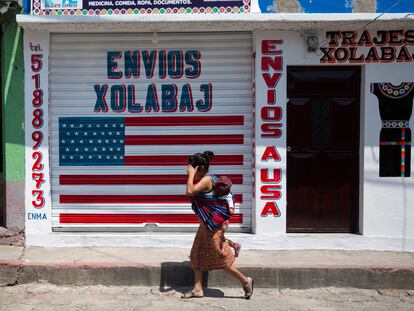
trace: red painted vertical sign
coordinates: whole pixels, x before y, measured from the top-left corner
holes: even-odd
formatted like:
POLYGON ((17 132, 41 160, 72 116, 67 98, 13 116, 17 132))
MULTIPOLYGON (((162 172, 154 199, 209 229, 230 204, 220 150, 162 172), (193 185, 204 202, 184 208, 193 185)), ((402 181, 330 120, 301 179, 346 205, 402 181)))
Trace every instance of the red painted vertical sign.
POLYGON ((30 57, 30 68, 34 87, 31 96, 31 101, 33 109, 32 112, 32 125, 33 129, 31 133, 31 137, 33 142, 32 149, 32 158, 34 161, 32 167, 32 179, 34 182, 34 186, 31 191, 33 197, 32 206, 37 209, 42 209, 45 204, 43 185, 45 182, 43 158, 43 153, 39 150, 42 145, 44 136, 43 128, 44 122, 43 97, 43 86, 40 77, 40 73, 43 68, 43 55, 41 46, 38 44, 32 44, 31 42, 29 47, 31 52, 30 57))
MULTIPOLYGON (((263 40, 261 46, 261 69, 262 77, 267 87, 266 96, 266 104, 262 107, 260 112, 261 116, 260 134, 262 138, 270 138, 274 141, 282 136, 282 124, 283 108, 278 103, 276 88, 283 74, 283 52, 279 47, 283 42, 283 40, 263 40)), ((274 166, 261 169, 260 173, 260 177, 262 185, 260 189, 260 200, 267 200, 265 205, 261 212, 262 218, 271 215, 278 218, 281 214, 277 202, 281 198, 282 192, 281 180, 282 176, 280 168, 274 168, 274 166)), ((275 145, 267 145, 261 157, 263 163, 277 162, 281 161, 280 155, 275 145)))

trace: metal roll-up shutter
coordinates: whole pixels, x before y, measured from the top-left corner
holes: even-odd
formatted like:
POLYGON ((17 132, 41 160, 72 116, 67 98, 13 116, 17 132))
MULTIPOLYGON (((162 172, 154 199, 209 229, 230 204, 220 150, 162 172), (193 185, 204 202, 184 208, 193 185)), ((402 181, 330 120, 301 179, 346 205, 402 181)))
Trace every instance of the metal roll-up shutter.
POLYGON ((233 182, 232 191, 235 195, 236 207, 235 214, 231 221, 230 230, 236 232, 251 232, 252 221, 252 38, 250 33, 184 33, 130 34, 51 34, 50 62, 51 154, 53 231, 194 231, 198 226, 198 221, 185 194, 187 160, 189 155, 207 150, 213 151, 216 155, 210 166, 210 174, 230 176, 233 182))

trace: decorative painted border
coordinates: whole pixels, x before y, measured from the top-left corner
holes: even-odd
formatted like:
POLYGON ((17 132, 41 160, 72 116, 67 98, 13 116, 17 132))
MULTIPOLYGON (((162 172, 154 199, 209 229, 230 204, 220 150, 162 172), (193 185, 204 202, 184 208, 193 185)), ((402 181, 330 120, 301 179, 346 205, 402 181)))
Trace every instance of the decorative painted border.
POLYGON ((244 5, 231 7, 230 6, 224 7, 188 8, 189 7, 169 8, 125 9, 102 9, 88 10, 84 9, 52 10, 41 10, 41 4, 40 0, 33 0, 32 15, 72 16, 93 15, 139 15, 162 14, 201 14, 220 13, 224 14, 233 13, 249 13, 251 8, 250 4, 250 0, 243 0, 244 5))

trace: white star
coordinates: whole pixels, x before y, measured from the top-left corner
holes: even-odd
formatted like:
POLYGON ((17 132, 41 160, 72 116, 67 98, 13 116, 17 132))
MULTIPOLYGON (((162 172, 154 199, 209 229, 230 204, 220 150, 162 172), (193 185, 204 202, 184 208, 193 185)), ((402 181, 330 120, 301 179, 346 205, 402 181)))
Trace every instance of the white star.
POLYGON ((88 127, 91 128, 93 126, 90 124, 88 124, 88 127))
POLYGON ((99 150, 95 147, 94 150, 95 151, 99 150))
POLYGON ((97 124, 97 128, 101 127, 100 126, 100 124, 97 124))
POLYGON ((67 132, 66 135, 69 136, 70 134, 70 132, 67 132))
POLYGON ((120 127, 123 128, 125 126, 122 124, 120 124, 120 127))
POLYGON ((75 126, 72 124, 69 126, 72 128, 75 126))
POLYGON ((93 135, 96 136, 98 134, 95 132, 93 132, 93 135))
POLYGON ((114 138, 113 143, 116 143, 116 139, 115 140, 114 138))
POLYGON ((118 151, 122 150, 118 147, 117 150, 118 151))
POLYGON ((106 132, 101 132, 102 137, 105 133, 106 132))
POLYGON ((89 140, 89 143, 93 143, 93 140, 89 140))
POLYGON ((63 124, 62 127, 65 128, 67 127, 66 124, 63 124))
POLYGON ((83 128, 83 124, 80 124, 80 128, 83 128))
POLYGON ((108 126, 108 124, 105 124, 106 129, 108 126))
POLYGON ((99 139, 98 142, 99 143, 103 142, 99 139))
POLYGON ((119 133, 118 131, 116 135, 120 135, 120 131, 119 133))
POLYGON ((109 132, 110 137, 112 134, 112 132, 109 132))
POLYGON ((113 151, 113 148, 109 148, 110 151, 113 151))
POLYGON ((116 124, 113 124, 114 129, 116 126, 116 124))
POLYGON ((109 143, 109 140, 107 139, 104 141, 107 143, 109 143))
POLYGON ((80 159, 83 159, 83 156, 81 154, 80 159))
POLYGON ((117 159, 117 156, 112 157, 115 159, 117 159))
POLYGON ((75 132, 75 136, 78 136, 78 132, 75 132))
POLYGON ((120 140, 120 143, 123 143, 123 140, 120 140))
POLYGON ((65 143, 65 140, 60 141, 63 143, 65 143))
POLYGON ((84 151, 88 151, 88 148, 84 148, 84 151))
POLYGON ((89 159, 92 159, 92 156, 90 154, 89 159))
POLYGON ((110 156, 106 156, 107 159, 110 159, 110 156))
POLYGON ((75 148, 75 151, 78 152, 79 150, 79 148, 75 148))
POLYGON ((62 159, 65 159, 67 157, 63 156, 62 155, 62 159))
POLYGON ((88 135, 87 132, 84 132, 84 136, 87 136, 88 135))
POLYGON ((70 156, 70 159, 73 159, 73 156, 70 156))
POLYGON ((106 151, 106 148, 104 147, 103 146, 102 151, 106 151))
POLYGON ((65 151, 69 152, 70 149, 68 148, 66 148, 65 151))
POLYGON ((100 155, 98 155, 98 158, 101 159, 103 157, 100 155))
POLYGON ((123 159, 123 156, 120 156, 120 159, 123 159))
POLYGON ((80 140, 80 143, 83 144, 83 140, 80 140))
POLYGON ((74 140, 71 140, 72 145, 74 142, 74 140))

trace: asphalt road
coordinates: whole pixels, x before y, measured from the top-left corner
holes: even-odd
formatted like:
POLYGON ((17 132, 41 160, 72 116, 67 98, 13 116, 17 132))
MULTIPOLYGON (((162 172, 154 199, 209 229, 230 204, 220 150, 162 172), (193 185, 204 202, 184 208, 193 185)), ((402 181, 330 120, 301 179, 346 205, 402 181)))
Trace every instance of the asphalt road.
POLYGON ((244 300, 242 288, 216 288, 205 291, 206 297, 197 299, 185 300, 180 299, 182 290, 161 289, 157 287, 119 286, 57 286, 45 283, 34 283, 23 285, 0 287, 0 311, 51 310, 97 310, 101 311, 108 310, 161 310, 172 311, 201 310, 205 311, 212 310, 252 310, 256 311, 269 310, 316 310, 320 311, 335 310, 370 310, 375 311, 390 310, 394 311, 401 310, 414 311, 414 291, 400 290, 368 290, 349 288, 320 288, 300 290, 283 289, 283 290, 255 288, 254 294, 251 300, 244 300))

